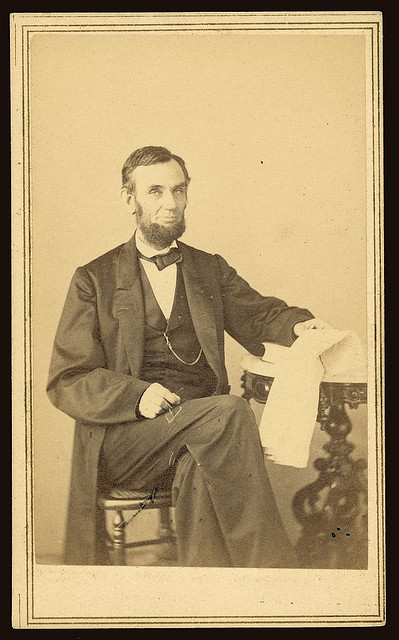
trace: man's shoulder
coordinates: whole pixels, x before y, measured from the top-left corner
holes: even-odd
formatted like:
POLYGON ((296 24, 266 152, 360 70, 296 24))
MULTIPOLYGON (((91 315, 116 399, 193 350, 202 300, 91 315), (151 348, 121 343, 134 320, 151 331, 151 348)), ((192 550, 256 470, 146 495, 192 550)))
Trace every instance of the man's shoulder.
POLYGON ((215 270, 224 272, 225 270, 230 268, 226 260, 218 253, 210 253, 179 241, 179 246, 181 247, 182 251, 188 253, 193 264, 197 265, 201 269, 202 267, 207 270, 213 267, 215 270))
POLYGON ((201 261, 207 261, 205 262, 213 261, 217 260, 219 256, 216 254, 210 253, 187 244, 179 240, 178 243, 181 249, 189 253, 193 259, 201 261))
POLYGON ((97 271, 98 269, 109 268, 112 264, 117 262, 121 251, 127 243, 123 243, 100 255, 80 267, 82 269, 89 271, 97 271))

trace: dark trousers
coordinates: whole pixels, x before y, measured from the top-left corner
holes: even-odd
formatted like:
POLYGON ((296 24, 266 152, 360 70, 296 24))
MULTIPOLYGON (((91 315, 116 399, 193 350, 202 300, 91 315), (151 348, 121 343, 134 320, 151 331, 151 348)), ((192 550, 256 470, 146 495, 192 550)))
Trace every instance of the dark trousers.
POLYGON ((258 429, 253 413, 246 401, 238 396, 221 395, 182 402, 180 413, 173 409, 174 419, 169 412, 151 419, 108 428, 103 445, 103 459, 111 482, 115 485, 143 489, 143 496, 169 476, 171 483, 176 526, 179 564, 185 566, 276 567, 295 566, 295 557, 279 515, 266 470, 258 429))

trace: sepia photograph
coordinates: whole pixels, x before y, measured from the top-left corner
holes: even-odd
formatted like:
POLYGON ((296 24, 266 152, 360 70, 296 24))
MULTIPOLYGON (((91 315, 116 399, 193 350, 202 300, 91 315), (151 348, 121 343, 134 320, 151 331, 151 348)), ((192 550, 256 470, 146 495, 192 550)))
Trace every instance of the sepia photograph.
POLYGON ((13 352, 13 624, 14 628, 299 627, 380 626, 385 624, 383 280, 382 16, 380 12, 319 12, 14 13, 11 17, 13 352))

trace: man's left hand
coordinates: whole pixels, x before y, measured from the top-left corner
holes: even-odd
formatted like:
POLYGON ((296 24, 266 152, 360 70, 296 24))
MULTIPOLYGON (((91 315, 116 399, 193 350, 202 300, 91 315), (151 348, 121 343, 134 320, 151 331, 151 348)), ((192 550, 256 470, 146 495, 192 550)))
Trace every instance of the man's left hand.
POLYGON ((323 320, 319 318, 313 318, 303 322, 298 323, 294 325, 293 330, 296 336, 300 336, 303 332, 309 329, 335 329, 332 325, 323 320))

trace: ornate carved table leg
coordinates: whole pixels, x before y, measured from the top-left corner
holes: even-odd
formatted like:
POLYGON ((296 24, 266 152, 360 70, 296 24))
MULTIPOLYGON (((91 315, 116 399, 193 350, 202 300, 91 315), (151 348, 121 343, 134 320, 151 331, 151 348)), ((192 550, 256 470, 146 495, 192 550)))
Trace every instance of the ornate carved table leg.
POLYGON ((345 440, 353 427, 345 409, 345 401, 353 408, 366 401, 366 392, 365 385, 354 385, 334 383, 322 383, 319 408, 319 419, 321 426, 330 436, 330 441, 323 447, 328 453, 327 458, 317 458, 313 466, 320 471, 317 480, 298 491, 293 500, 294 514, 302 526, 302 533, 297 545, 297 552, 304 566, 318 568, 367 568, 367 487, 364 472, 366 465, 365 460, 353 460, 350 454, 355 446, 345 440))

